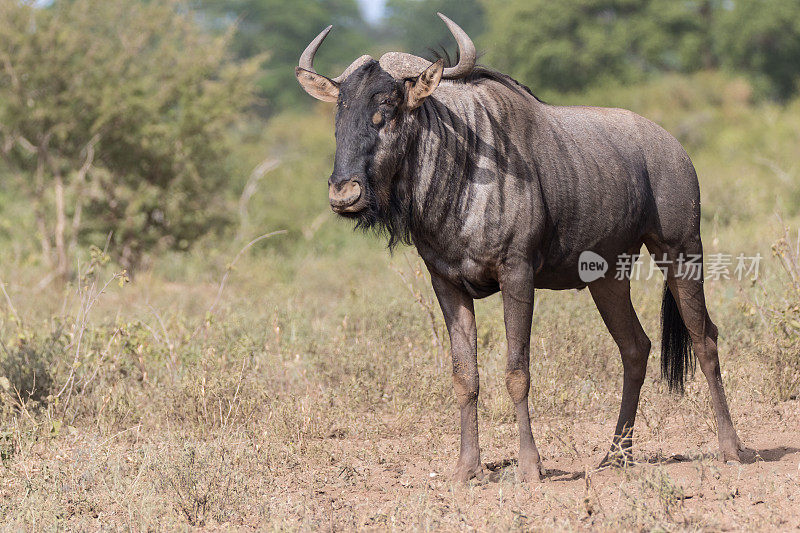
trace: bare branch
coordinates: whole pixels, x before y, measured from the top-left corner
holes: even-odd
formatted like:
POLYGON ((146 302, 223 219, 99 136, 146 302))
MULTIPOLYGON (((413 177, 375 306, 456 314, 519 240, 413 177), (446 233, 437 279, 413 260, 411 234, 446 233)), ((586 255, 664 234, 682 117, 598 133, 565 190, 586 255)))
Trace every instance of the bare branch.
POLYGON ((14 316, 18 322, 20 322, 20 318, 12 301, 6 289, 6 284, 1 277, 0 280, 0 288, 4 296, 9 309, 14 316))
POLYGON ((20 87, 19 79, 11 62, 10 56, 6 52, 2 56, 2 60, 5 71, 7 72, 11 81, 14 91, 19 91, 20 87))
POLYGON ((38 155, 37 160, 37 166, 34 175, 34 212, 38 231, 40 235, 40 240, 44 262, 52 268, 52 250, 49 233, 47 226, 44 205, 44 171, 46 164, 46 154, 48 147, 51 134, 50 132, 44 135, 40 146, 36 150, 38 155))
MULTIPOLYGON (((31 154, 37 153, 37 147, 23 136, 17 133, 14 137, 15 137, 17 143, 26 151, 31 154)), ((46 134, 47 143, 49 143, 50 133, 46 134)))
POLYGON ((83 187, 86 181, 86 176, 92 165, 95 157, 95 145, 100 141, 100 134, 98 133, 86 144, 83 150, 85 157, 83 164, 76 174, 75 187, 75 208, 72 221, 70 241, 68 250, 73 250, 77 247, 78 235, 80 228, 82 215, 83 201, 83 187))

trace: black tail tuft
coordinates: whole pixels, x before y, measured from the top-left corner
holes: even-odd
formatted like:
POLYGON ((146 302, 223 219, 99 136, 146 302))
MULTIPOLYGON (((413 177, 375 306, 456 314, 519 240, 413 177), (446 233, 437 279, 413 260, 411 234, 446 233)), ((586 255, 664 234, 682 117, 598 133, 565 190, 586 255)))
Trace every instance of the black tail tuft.
POLYGON ((694 374, 696 362, 689 333, 680 315, 677 304, 671 292, 665 282, 661 311, 662 329, 661 363, 662 375, 667 381, 670 392, 684 393, 684 380, 687 374, 694 374))

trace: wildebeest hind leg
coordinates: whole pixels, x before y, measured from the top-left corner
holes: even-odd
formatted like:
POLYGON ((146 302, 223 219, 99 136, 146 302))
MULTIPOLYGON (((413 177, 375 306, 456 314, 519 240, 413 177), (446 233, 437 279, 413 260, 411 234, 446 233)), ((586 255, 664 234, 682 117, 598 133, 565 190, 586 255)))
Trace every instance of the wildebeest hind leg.
MULTIPOLYGON (((671 267, 668 277, 668 286, 677 304, 682 318, 691 338, 693 348, 709 386, 711 399, 717 422, 719 444, 723 460, 741 461, 740 452, 744 451, 732 422, 722 381, 717 346, 718 329, 710 319, 706 306, 702 279, 688 279, 676 275, 671 267)), ((700 249, 696 253, 703 253, 700 249)))
POLYGON ((618 347, 621 355, 624 372, 622 399, 621 405, 610 452, 605 456, 600 466, 612 464, 623 464, 631 459, 630 453, 634 424, 638 406, 641 387, 644 381, 651 344, 638 319, 630 297, 630 281, 626 279, 603 278, 589 285, 589 289, 602 318, 618 347))

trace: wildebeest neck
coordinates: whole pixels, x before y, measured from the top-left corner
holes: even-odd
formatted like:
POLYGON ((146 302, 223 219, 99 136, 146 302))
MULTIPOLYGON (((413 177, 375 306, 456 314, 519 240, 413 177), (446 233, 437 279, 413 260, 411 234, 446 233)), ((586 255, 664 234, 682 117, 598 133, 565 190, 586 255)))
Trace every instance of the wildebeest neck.
MULTIPOLYGON (((488 262, 498 257, 509 244, 513 234, 522 237, 519 225, 514 225, 515 220, 534 221, 532 209, 539 201, 538 173, 531 151, 536 136, 537 114, 543 104, 529 94, 490 79, 478 82, 444 82, 419 110, 417 131, 403 169, 407 180, 411 181, 412 208, 411 236, 418 247, 426 244, 453 263, 461 260, 456 256, 475 252, 488 262)), ((524 230, 532 230, 530 223, 524 230)))

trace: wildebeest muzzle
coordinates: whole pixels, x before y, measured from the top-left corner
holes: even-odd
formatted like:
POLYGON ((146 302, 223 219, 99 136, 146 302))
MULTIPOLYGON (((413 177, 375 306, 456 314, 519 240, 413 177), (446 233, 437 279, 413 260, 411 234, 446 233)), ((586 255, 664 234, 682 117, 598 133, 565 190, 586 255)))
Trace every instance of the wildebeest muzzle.
POLYGON ((358 178, 351 178, 346 180, 329 180, 329 201, 333 211, 340 214, 347 213, 355 213, 361 211, 366 205, 364 190, 358 178))

